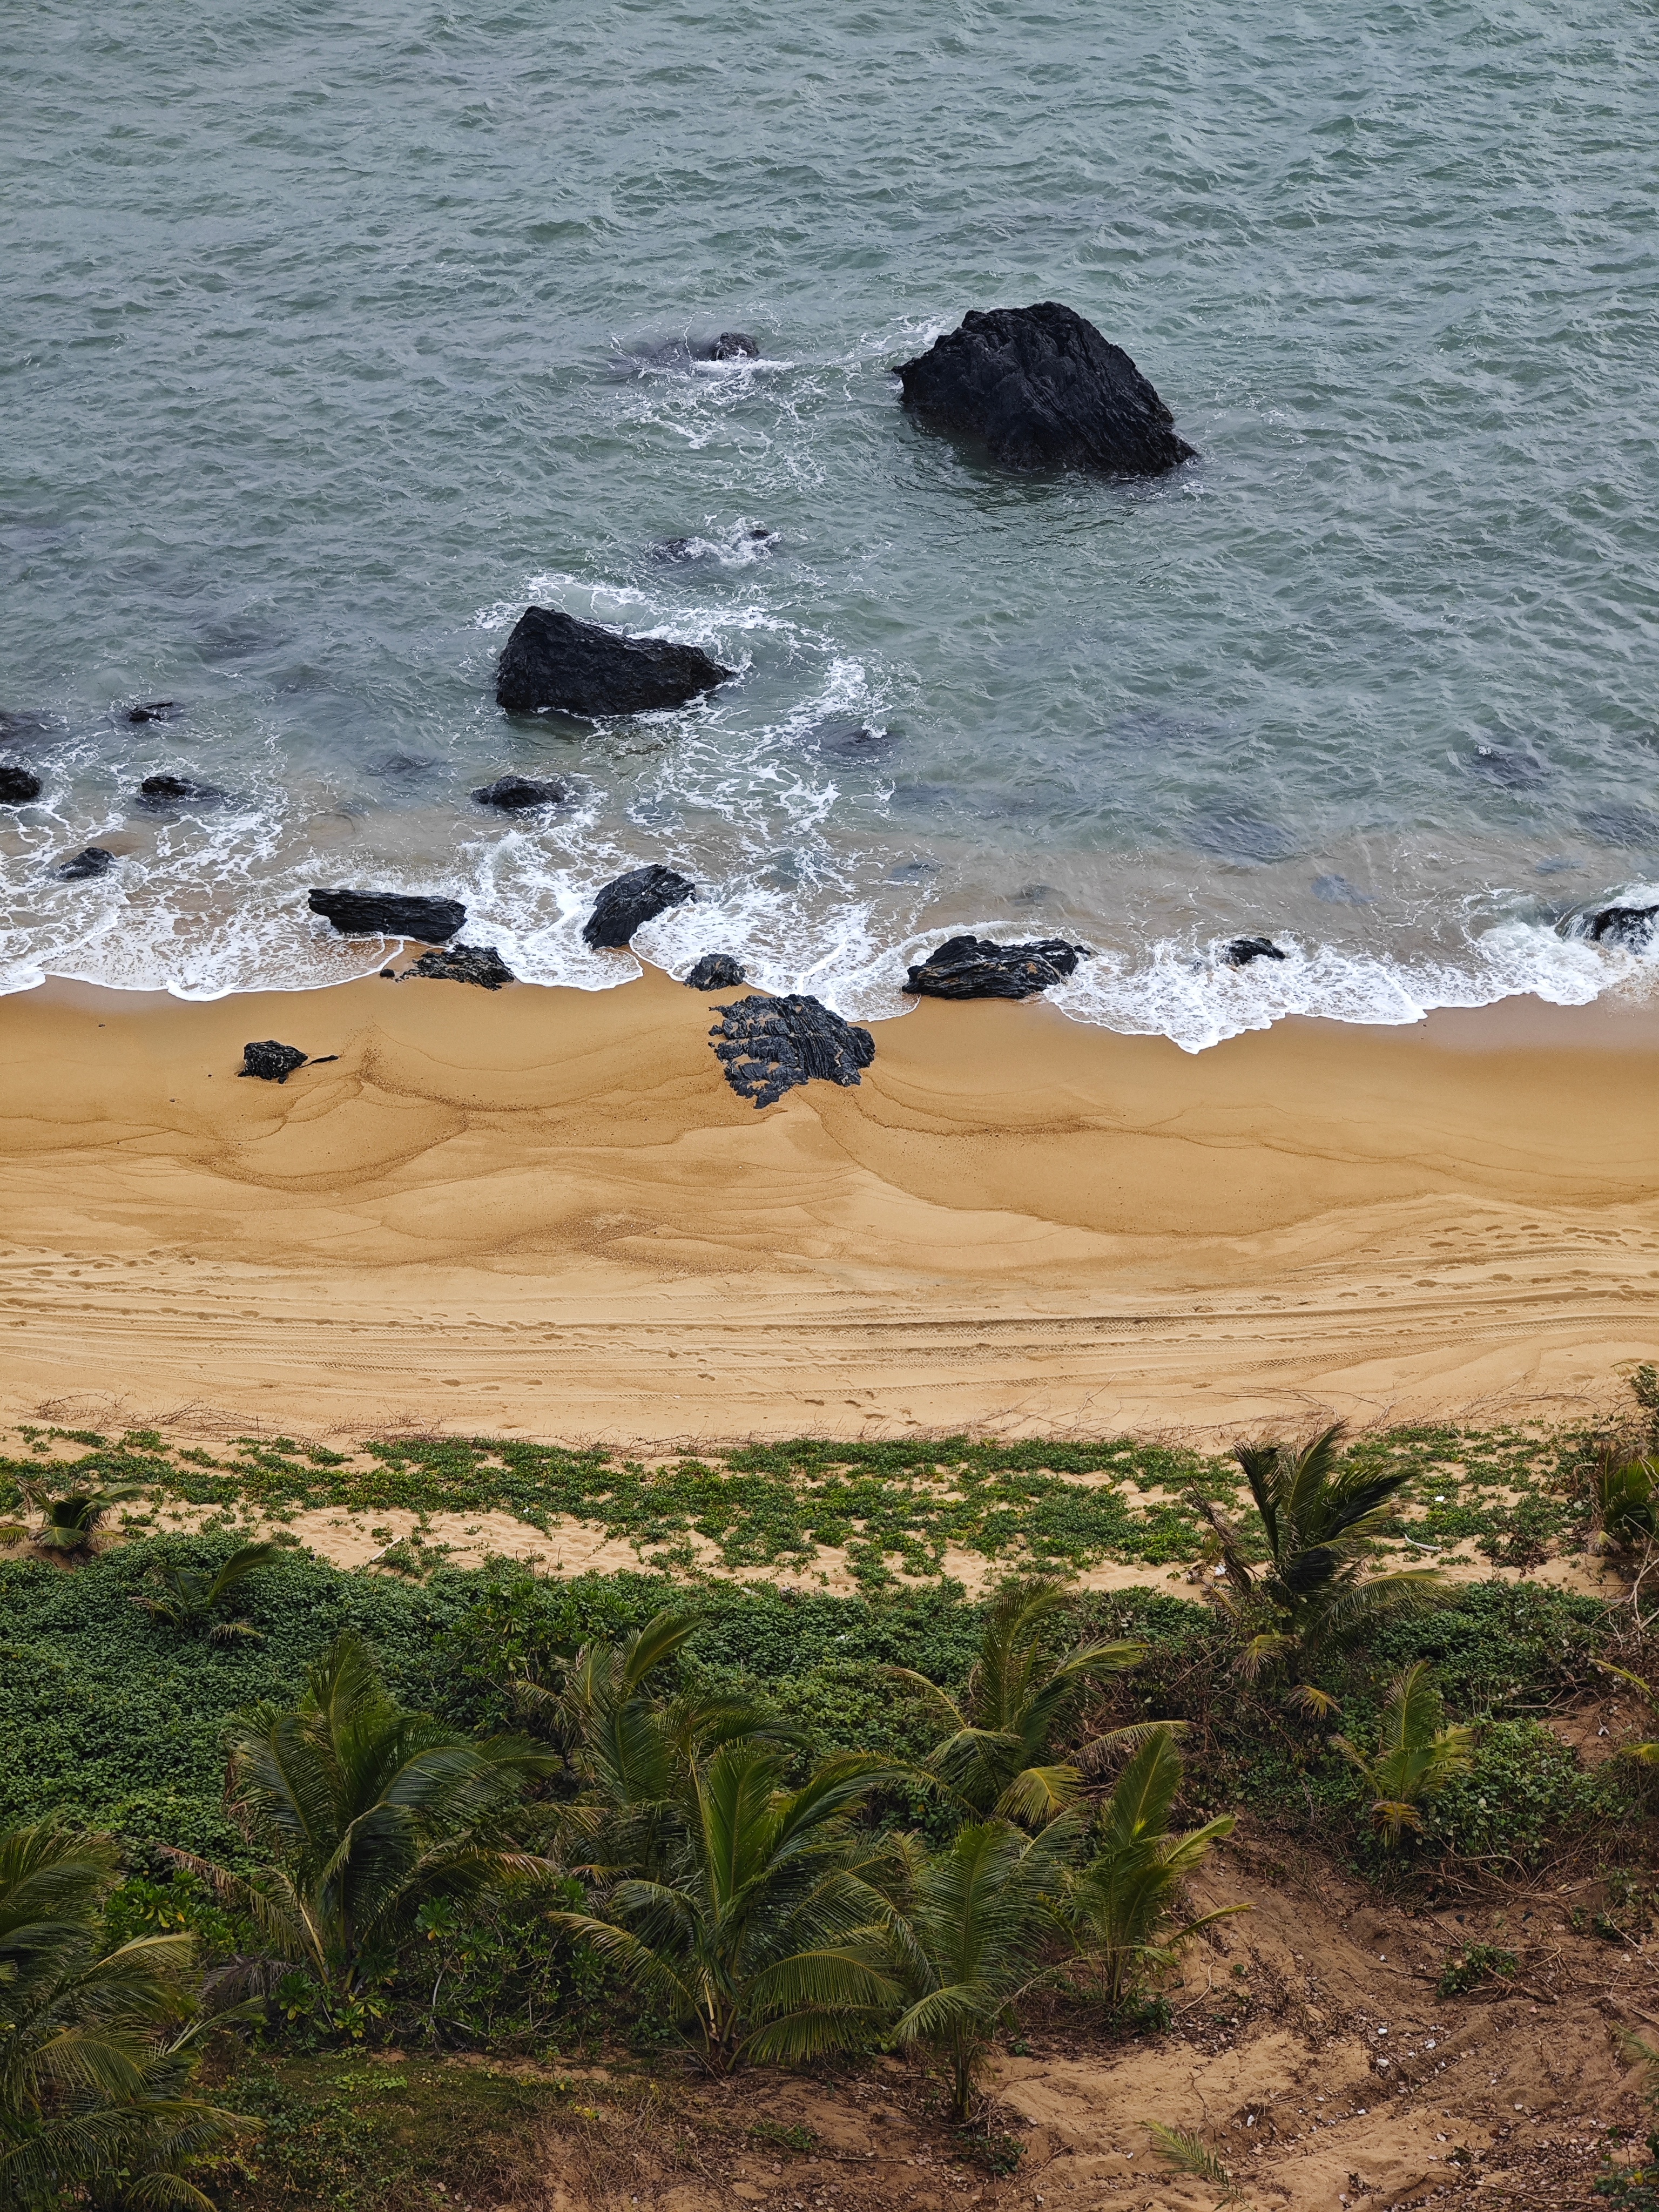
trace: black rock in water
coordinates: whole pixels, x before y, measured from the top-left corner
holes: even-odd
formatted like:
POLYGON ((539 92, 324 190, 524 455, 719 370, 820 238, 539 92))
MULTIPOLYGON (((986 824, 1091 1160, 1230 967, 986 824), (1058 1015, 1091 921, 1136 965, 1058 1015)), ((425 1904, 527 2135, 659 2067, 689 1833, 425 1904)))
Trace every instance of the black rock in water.
POLYGON ((500 657, 496 686, 497 703, 510 713, 532 713, 554 709, 591 718, 678 707, 729 678, 732 674, 697 647, 658 639, 629 637, 554 609, 530 606, 520 619, 500 657))
POLYGON ((42 788, 41 779, 29 769, 13 763, 0 763, 0 805, 20 805, 37 799, 42 788))
POLYGON ((424 896, 313 888, 307 899, 311 910, 326 917, 341 933, 350 937, 406 939, 425 944, 444 944, 457 935, 466 921, 467 909, 459 901, 424 896))
POLYGON ((517 980, 494 948, 456 945, 423 953, 398 981, 415 977, 455 981, 477 985, 492 991, 517 980))
POLYGON ((574 794, 574 787, 562 779, 538 781, 508 773, 484 787, 476 788, 470 793, 475 802, 502 811, 517 811, 568 803, 574 794))
POLYGON ((216 803, 228 796, 222 788, 163 772, 144 779, 138 787, 137 805, 149 809, 160 809, 179 805, 216 803))
POLYGON ((298 1048, 271 1040, 247 1043, 245 1047, 244 1064, 239 1073, 243 1076, 285 1083, 289 1074, 307 1063, 307 1055, 298 1048))
POLYGON ((185 710, 182 702, 171 700, 135 703, 125 711, 125 719, 131 725, 140 726, 155 722, 169 722, 182 718, 185 710))
POLYGON ((776 1102, 787 1090, 815 1079, 826 1079, 845 1087, 860 1084, 861 1069, 870 1065, 875 1054, 874 1039, 867 1030, 849 1024, 811 996, 787 995, 774 999, 752 995, 729 1005, 709 1033, 713 1049, 721 1061, 727 1081, 740 1097, 752 1098, 757 1109, 776 1102))
POLYGON ((706 358, 714 361, 725 361, 742 358, 757 359, 760 357, 761 349, 756 339, 750 334, 736 331, 721 332, 708 348, 706 358))
POLYGON ((1036 994, 1074 973, 1079 956, 1087 957, 1088 949, 1059 939, 1005 945, 965 934, 943 942, 921 963, 908 968, 904 989, 915 994, 957 1000, 992 997, 1019 1000, 1036 994))
POLYGON ((586 943, 594 948, 626 947, 637 927, 665 911, 695 896, 693 881, 659 864, 650 864, 615 878, 600 890, 582 933, 586 943))
POLYGON ((1592 942, 1612 944, 1632 951, 1645 951, 1656 935, 1656 922, 1659 921, 1659 904, 1639 907, 1613 905, 1601 910, 1589 917, 1586 933, 1592 942))
POLYGON ((722 953, 709 953, 702 957, 684 979, 686 988, 700 991, 716 991, 743 985, 747 980, 744 968, 734 957, 722 953))
POLYGON ((1236 968, 1247 967, 1258 959, 1284 961, 1288 956, 1269 939, 1259 936, 1237 938, 1224 947, 1223 957, 1228 965, 1236 968))
POLYGON ((1048 301, 1028 307, 968 313, 957 331, 940 337, 926 353, 897 367, 905 405, 939 428, 982 440, 998 463, 1022 470, 1081 468, 1116 475, 1147 476, 1164 472, 1196 455, 1174 431, 1172 413, 1128 356, 1073 310, 1048 301))
POLYGON ((105 848, 89 846, 79 854, 62 862, 53 872, 58 879, 65 882, 94 878, 106 875, 114 864, 115 855, 105 848))

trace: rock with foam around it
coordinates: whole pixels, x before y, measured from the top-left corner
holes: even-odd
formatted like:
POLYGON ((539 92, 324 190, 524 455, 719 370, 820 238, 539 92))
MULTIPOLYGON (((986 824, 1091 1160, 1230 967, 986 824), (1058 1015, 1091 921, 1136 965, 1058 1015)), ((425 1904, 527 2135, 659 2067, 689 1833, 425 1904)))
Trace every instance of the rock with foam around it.
POLYGON ((695 897, 696 887, 692 880, 659 864, 652 864, 628 872, 607 884, 599 892, 582 933, 585 941, 594 949, 626 947, 637 928, 665 911, 695 897))
POLYGON ((106 875, 114 865, 116 855, 106 848, 90 846, 61 863, 53 872, 58 880, 68 882, 92 879, 106 875))
POLYGON ((773 999, 756 994, 729 1004, 708 1035, 731 1088, 761 1108, 776 1102, 788 1090, 814 1079, 826 1079, 844 1087, 860 1085, 861 1070, 875 1058, 875 1042, 868 1030, 850 1024, 811 996, 791 994, 773 999))
POLYGON ((494 946, 477 947, 457 944, 423 953, 398 981, 413 977, 465 982, 494 991, 517 980, 494 946))
POLYGON ((1175 433, 1171 411, 1129 356, 1072 308, 1048 301, 1026 307, 969 313, 957 330, 938 339, 927 352, 897 367, 905 405, 924 422, 981 441, 1000 465, 1023 470, 1076 468, 1116 475, 1158 475, 1195 456, 1193 448, 1175 433))
POLYGON ((904 989, 917 994, 957 1000, 988 998, 1023 1000, 1037 994, 1074 973, 1079 957, 1087 956, 1087 949, 1058 939, 1006 945, 966 934, 945 941, 921 963, 908 968, 904 989))
POLYGON ((145 778, 139 786, 137 804, 147 810, 159 810, 178 805, 215 805, 225 799, 228 794, 222 787, 167 772, 145 778))
POLYGON ((706 954, 699 959, 684 981, 687 988, 700 991, 717 991, 744 985, 747 980, 744 967, 732 955, 717 952, 706 954))
POLYGON ((486 786, 473 789, 471 795, 476 803, 504 811, 522 811, 568 804, 574 794, 574 787, 562 778, 538 780, 508 773, 486 786))
POLYGON ((467 908, 459 901, 434 896, 339 889, 313 888, 307 897, 311 910, 325 916, 343 935, 356 938, 404 939, 424 944, 445 944, 458 934, 467 919, 467 908))
POLYGON ((558 610, 530 606, 515 626, 499 659, 496 688, 497 703, 511 714, 556 710, 591 718, 658 710, 680 706, 728 679, 733 674, 697 647, 654 638, 634 638, 574 617, 558 610))
POLYGON ((1589 916, 1586 933, 1592 942, 1610 944, 1632 951, 1645 951, 1659 932, 1659 903, 1647 906, 1611 905, 1589 916))
POLYGON ((42 788, 41 779, 31 770, 17 763, 0 762, 0 805, 21 805, 38 798, 42 788))
POLYGON ((1245 968, 1261 959, 1275 962, 1285 961, 1289 957, 1269 939, 1260 936, 1247 936, 1233 939, 1224 948, 1222 956, 1227 965, 1235 968, 1245 968))

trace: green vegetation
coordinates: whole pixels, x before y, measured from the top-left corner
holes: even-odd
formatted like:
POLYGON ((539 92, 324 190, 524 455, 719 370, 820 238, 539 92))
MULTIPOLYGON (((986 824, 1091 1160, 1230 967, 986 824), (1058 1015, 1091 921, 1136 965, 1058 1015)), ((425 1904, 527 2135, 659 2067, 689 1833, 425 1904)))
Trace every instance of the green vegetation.
MULTIPOLYGON (((1237 1465, 1138 1444, 792 1444, 661 1466, 508 1442, 412 1439, 342 1454, 281 1439, 172 1451, 155 1435, 31 1434, 28 1459, 0 1463, 0 1491, 39 1522, 0 1567, 0 1831, 70 1838, 89 1867, 65 1972, 132 1987, 97 2024, 126 2068, 70 2081, 41 2064, 0 2115, 24 2204, 187 2203, 372 2209, 497 2185, 453 2148, 498 2118, 556 2112, 586 2127, 558 2065, 600 2051, 691 2054, 714 2073, 832 2052, 912 2051, 938 2069, 952 2120, 973 2125, 984 2060, 1037 1988, 1113 2035, 1156 2029, 1160 1978, 1200 1928, 1182 1888, 1246 1807, 1259 1835, 1309 1843, 1401 1893, 1534 1867, 1565 1850, 1639 1867, 1648 1852, 1654 1790, 1639 1754, 1589 1769, 1541 1717, 1650 1657, 1612 1607, 1534 1583, 1452 1585, 1396 1547, 1471 1538, 1504 1556, 1609 1526, 1602 1470, 1636 1463, 1589 1440, 1426 1431, 1242 1448, 1237 1465), (544 1528, 568 1515, 634 1540, 641 1571, 558 1581, 502 1563, 458 1571, 424 1523, 374 1571, 343 1573, 251 1524, 321 1505, 372 1513, 507 1510, 544 1528), (1161 1565, 1207 1553, 1223 1571, 1091 1593, 1049 1571, 1113 1556, 1161 1565), (940 1572, 949 1546, 1009 1570, 982 1603, 940 1572), (831 1545, 854 1567, 860 1595, 833 1596, 809 1570, 831 1545), (785 1585, 726 1581, 704 1568, 761 1562, 787 1569, 785 1585), (209 2029, 220 2106, 191 2083, 209 2029), (208 1527, 163 1533, 183 1500, 208 1527), (451 2115, 451 2142, 428 2133, 425 2106, 451 2115), (1340 1710, 1340 1737, 1306 1723, 1340 1710), (71 2137, 103 2160, 76 2167, 71 2137)), ((1446 1996, 1516 1972, 1516 1954, 1472 1943, 1446 1969, 1446 1996)), ((1651 1914, 1646 1887, 1605 1908, 1619 1942, 1651 1914)), ((0 2048, 27 2011, 6 1984, 0 2048)))

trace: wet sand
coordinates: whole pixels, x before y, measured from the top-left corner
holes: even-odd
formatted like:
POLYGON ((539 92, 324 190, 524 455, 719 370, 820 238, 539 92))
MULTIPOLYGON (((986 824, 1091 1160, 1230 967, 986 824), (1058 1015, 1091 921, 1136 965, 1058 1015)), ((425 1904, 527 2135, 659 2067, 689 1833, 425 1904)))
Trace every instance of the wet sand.
POLYGON ((1166 1042, 1084 1029, 1044 1005, 931 1004, 877 1028, 878 1057, 856 1090, 816 1083, 761 1113, 731 1092, 707 1043, 711 1000, 651 973, 608 994, 377 981, 194 1005, 56 983, 0 1002, 0 1418, 352 1437, 408 1427, 659 1444, 813 1432, 867 1436, 953 1430, 1056 1435, 1167 1430, 1205 1440, 1263 1419, 1570 1417, 1606 1404, 1632 1362, 1659 1358, 1659 1008, 1557 1009, 1531 1000, 1395 1030, 1292 1021, 1192 1058, 1166 1042), (245 1041, 270 1036, 340 1058, 277 1085, 236 1079, 245 1041))

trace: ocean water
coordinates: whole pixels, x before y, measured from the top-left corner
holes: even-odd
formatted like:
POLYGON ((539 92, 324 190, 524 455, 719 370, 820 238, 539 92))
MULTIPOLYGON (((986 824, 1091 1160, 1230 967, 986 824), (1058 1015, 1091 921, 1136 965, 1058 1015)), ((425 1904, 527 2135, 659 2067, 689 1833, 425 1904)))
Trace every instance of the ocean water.
POLYGON ((67 3, 7 11, 9 156, 0 173, 0 752, 44 776, 40 802, 0 813, 0 988, 62 975, 200 997, 370 973, 386 948, 342 944, 305 907, 313 883, 448 893, 521 975, 601 989, 638 972, 629 954, 587 951, 579 929, 595 888, 626 866, 662 860, 696 877, 699 900, 640 933, 640 952, 681 974, 703 950, 734 950, 767 987, 811 990, 850 1015, 900 1012, 904 963, 949 931, 1072 938, 1096 950, 1056 999, 1077 1018, 1200 1046, 1295 1010, 1379 1022, 1528 990, 1575 1001, 1659 974, 1659 962, 1573 934, 1595 906, 1659 899, 1659 240, 1651 210, 1659 20, 1644 4, 1206 5, 924 2, 913 11, 809 0, 561 0, 558 5, 67 3), (904 416, 890 368, 976 307, 1058 297, 1091 318, 1152 377, 1200 459, 1152 483, 1001 476, 904 416), (742 678, 686 711, 610 723, 506 719, 493 704, 494 658, 530 601, 704 644, 742 678), (532 821, 488 814, 468 793, 506 770, 576 779, 576 803, 532 821), (222 788, 214 805, 145 811, 137 781, 169 770, 222 788), (119 855, 101 881, 60 884, 52 865, 90 842, 119 855), (1260 931, 1291 957, 1235 971, 1217 947, 1260 931), (728 328, 755 335, 758 361, 699 362, 698 345, 728 328), (133 727, 121 709, 161 698, 183 715, 133 727))

